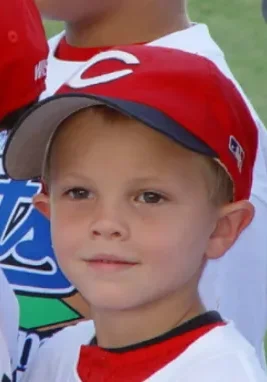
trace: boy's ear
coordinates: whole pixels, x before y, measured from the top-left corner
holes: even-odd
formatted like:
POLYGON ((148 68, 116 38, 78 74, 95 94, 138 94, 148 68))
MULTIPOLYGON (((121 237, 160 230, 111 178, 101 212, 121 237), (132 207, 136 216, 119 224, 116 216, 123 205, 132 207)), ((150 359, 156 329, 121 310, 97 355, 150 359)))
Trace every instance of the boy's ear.
POLYGON ((254 216, 254 206, 248 201, 244 200, 238 202, 232 203, 222 207, 220 212, 216 226, 210 238, 209 244, 208 248, 206 252, 206 257, 209 259, 215 259, 221 257, 226 251, 232 247, 239 236, 242 232, 251 222, 254 216))
POLYGON ((50 219, 50 209, 49 196, 46 194, 41 192, 33 197, 33 204, 36 209, 43 215, 48 219, 50 219))

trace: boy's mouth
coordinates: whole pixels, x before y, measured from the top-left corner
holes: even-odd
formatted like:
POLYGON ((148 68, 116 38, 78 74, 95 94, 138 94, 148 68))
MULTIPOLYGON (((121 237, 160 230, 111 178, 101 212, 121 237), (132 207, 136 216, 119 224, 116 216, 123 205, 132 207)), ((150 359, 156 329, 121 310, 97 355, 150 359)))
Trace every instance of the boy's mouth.
POLYGON ((86 261, 88 265, 92 268, 102 270, 120 270, 135 266, 139 264, 138 262, 131 260, 127 260, 118 256, 110 254, 98 254, 94 256, 93 256, 88 260, 86 261))

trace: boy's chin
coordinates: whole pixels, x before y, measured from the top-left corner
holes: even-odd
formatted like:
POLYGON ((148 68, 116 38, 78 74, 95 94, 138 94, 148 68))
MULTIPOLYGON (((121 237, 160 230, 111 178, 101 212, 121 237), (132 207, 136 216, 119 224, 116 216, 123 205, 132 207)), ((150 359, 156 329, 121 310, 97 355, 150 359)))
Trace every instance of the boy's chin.
POLYGON ((147 303, 149 304, 149 301, 145 299, 145 296, 140 295, 140 292, 133 293, 133 291, 128 292, 119 287, 118 288, 106 287, 101 288, 97 287, 95 290, 91 289, 89 294, 88 290, 83 293, 83 296, 90 305, 92 314, 100 312, 110 312, 116 313, 139 310, 143 306, 147 303))

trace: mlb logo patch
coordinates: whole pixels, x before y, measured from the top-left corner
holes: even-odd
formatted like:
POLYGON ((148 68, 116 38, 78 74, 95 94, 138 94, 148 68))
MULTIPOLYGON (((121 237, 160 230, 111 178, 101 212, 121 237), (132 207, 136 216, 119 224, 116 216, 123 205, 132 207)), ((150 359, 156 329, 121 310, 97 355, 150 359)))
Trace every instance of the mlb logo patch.
POLYGON ((235 137, 234 136, 230 136, 229 143, 229 148, 235 159, 236 159, 238 168, 241 173, 243 165, 243 164, 245 157, 245 153, 242 147, 235 137))

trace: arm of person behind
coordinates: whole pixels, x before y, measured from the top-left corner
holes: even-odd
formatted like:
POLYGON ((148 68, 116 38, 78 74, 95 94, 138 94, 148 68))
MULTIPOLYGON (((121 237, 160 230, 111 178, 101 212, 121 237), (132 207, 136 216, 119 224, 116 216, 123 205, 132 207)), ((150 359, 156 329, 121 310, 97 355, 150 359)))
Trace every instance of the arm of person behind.
POLYGON ((17 299, 13 290, 7 280, 1 268, 0 269, 0 359, 1 357, 0 363, 3 370, 8 368, 6 366, 8 363, 12 373, 14 372, 17 366, 17 356, 18 338, 19 316, 19 308, 17 299))
POLYGON ((95 332, 93 321, 85 321, 76 325, 65 328, 46 341, 39 349, 35 355, 27 370, 24 374, 20 382, 54 381, 59 382, 81 382, 81 381, 77 373, 77 366, 79 359, 80 351, 80 347, 89 343, 95 332))
POLYGON ((12 381, 12 375, 11 364, 7 345, 4 337, 0 329, 0 381, 7 382, 12 381))

